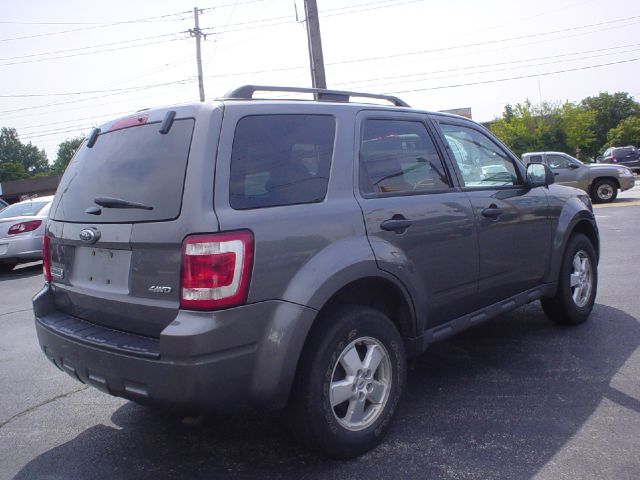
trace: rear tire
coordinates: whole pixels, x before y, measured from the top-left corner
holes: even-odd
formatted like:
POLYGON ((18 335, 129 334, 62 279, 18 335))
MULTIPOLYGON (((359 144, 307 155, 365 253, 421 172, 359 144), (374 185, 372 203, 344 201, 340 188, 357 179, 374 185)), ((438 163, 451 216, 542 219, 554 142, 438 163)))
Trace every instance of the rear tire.
POLYGON ((618 192, 618 188, 614 181, 603 179, 595 182, 592 188, 592 192, 591 196, 594 203, 609 203, 614 201, 617 197, 618 192))
POLYGON ((293 436, 306 447, 337 459, 347 459, 355 457, 371 449, 381 441, 391 421, 401 397, 406 377, 406 361, 403 342, 394 324, 383 313, 365 306, 347 305, 332 310, 319 319, 310 332, 296 375, 296 379, 290 400, 286 410, 287 423, 293 436))
POLYGON ((590 240, 584 234, 574 234, 569 240, 563 257, 557 290, 554 297, 541 299, 541 305, 548 318, 558 324, 567 325, 576 325, 586 321, 592 310, 596 296, 598 275, 595 250, 590 240))

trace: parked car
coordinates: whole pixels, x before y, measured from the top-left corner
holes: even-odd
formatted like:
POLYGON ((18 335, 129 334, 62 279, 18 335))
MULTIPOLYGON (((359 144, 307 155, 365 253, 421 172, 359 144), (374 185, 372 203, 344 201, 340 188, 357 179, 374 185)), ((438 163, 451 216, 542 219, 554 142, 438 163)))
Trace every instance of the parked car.
POLYGON ((69 164, 53 201, 44 244, 45 287, 34 297, 35 326, 43 353, 62 371, 107 393, 142 403, 199 411, 244 407, 282 410, 294 436, 306 446, 336 458, 351 458, 380 443, 398 406, 404 388, 407 359, 421 354, 430 344, 540 298, 545 313, 556 323, 574 325, 587 320, 596 295, 599 236, 589 197, 580 190, 557 185, 549 168, 538 163, 526 167, 485 128, 463 117, 412 109, 395 97, 315 89, 244 86, 213 102, 159 108, 107 123, 94 130, 69 164), (315 93, 316 101, 254 100, 256 91, 315 93), (352 102, 354 97, 390 101, 390 106, 352 102))
POLYGON ((27 200, 13 204, 0 211, 0 272, 9 272, 18 264, 42 259, 42 246, 46 220, 53 197, 49 196, 27 200))
POLYGON ((624 147, 611 147, 607 149, 599 159, 599 163, 611 163, 627 167, 636 172, 640 172, 640 153, 636 147, 632 146, 628 146, 624 147))
POLYGON ((522 160, 525 165, 532 163, 543 163, 549 166, 554 174, 556 183, 581 189, 590 194, 594 203, 606 203, 614 201, 617 197, 618 190, 623 191, 633 188, 635 182, 632 171, 622 166, 595 164, 585 164, 571 156, 561 152, 530 152, 522 155, 522 160))

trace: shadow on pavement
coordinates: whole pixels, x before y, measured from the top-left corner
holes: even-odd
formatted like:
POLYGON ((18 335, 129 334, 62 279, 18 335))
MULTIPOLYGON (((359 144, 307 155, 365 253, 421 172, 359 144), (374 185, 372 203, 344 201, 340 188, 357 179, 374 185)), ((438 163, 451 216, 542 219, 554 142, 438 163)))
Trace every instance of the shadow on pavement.
POLYGON ((385 442, 372 452, 349 462, 330 461, 302 450, 285 436, 278 415, 243 412, 210 417, 198 425, 184 425, 179 419, 128 402, 111 416, 117 427, 102 425, 91 427, 72 440, 49 450, 27 464, 18 474, 17 479, 60 478, 329 478, 531 478, 584 426, 604 398, 640 413, 640 401, 610 387, 611 379, 640 344, 640 325, 636 319, 617 309, 597 304, 589 323, 573 328, 562 328, 547 322, 537 302, 436 346, 417 359, 409 375, 406 395, 385 442))
POLYGON ((37 263, 32 263, 20 265, 16 266, 13 270, 7 273, 0 273, 0 283, 7 281, 23 278, 34 277, 32 276, 42 275, 42 262, 35 262, 37 263))

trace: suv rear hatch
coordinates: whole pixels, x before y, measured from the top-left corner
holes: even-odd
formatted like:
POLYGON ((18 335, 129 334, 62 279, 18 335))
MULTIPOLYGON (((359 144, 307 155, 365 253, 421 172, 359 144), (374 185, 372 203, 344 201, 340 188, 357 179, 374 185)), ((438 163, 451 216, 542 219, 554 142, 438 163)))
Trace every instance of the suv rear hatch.
MULTIPOLYGON (((52 206, 48 231, 50 242, 52 288, 57 309, 76 317, 110 328, 155 337, 176 317, 179 307, 181 244, 185 234, 179 220, 183 206, 184 187, 195 122, 195 118, 171 118, 176 112, 158 112, 158 121, 148 121, 149 115, 114 123, 109 130, 85 142, 72 160, 62 180, 52 206), (168 120, 171 124, 168 132, 163 129, 168 120)), ((217 231, 218 226, 217 221, 210 223, 210 231, 217 231)))

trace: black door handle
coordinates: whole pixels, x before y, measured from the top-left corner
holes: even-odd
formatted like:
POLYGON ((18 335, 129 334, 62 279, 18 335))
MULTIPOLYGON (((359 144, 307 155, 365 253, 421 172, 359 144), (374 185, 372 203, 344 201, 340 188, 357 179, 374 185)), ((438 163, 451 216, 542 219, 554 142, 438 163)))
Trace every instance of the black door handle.
POLYGON ((380 224, 380 229, 387 231, 394 231, 401 234, 405 230, 412 225, 412 221, 404 218, 391 218, 393 219, 388 219, 384 221, 380 224))
POLYGON ((496 204, 492 204, 487 208, 483 210, 482 211, 482 215, 489 218, 496 219, 503 214, 503 210, 495 205, 496 204))
POLYGON ((559 172, 554 172, 554 175, 557 176, 559 175, 559 172))

